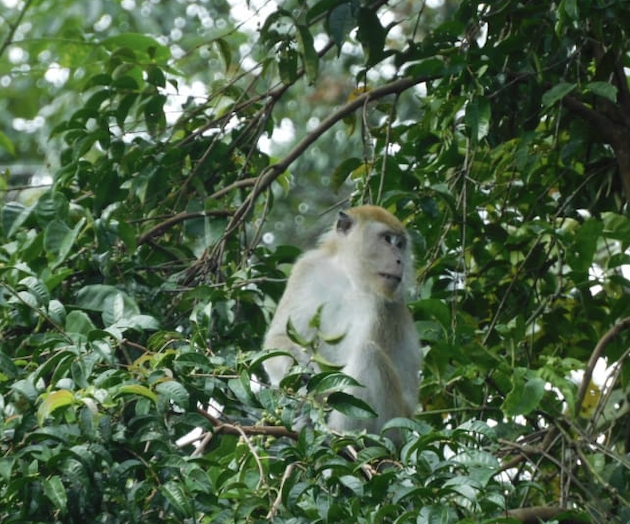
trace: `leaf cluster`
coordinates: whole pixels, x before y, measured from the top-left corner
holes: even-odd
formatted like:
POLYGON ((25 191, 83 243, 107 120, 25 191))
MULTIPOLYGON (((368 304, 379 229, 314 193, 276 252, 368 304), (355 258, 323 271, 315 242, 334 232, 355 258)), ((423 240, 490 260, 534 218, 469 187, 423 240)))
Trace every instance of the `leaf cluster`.
MULTIPOLYGON (((0 220, 0 521, 5 522, 524 522, 528 519, 625 523, 630 515, 628 312, 630 157, 627 143, 630 102, 627 75, 630 27, 624 2, 446 2, 434 7, 424 3, 284 2, 252 32, 236 23, 230 6, 217 3, 212 14, 227 21, 175 40, 176 19, 204 21, 204 2, 191 2, 183 17, 179 3, 151 7, 145 20, 121 6, 97 3, 88 17, 83 3, 64 0, 68 16, 57 38, 44 15, 52 2, 25 2, 4 14, 8 29, 0 35, 0 67, 27 49, 9 75, 10 88, 0 101, 10 118, 34 117, 33 96, 55 106, 45 120, 46 157, 51 159, 52 183, 28 198, 18 188, 4 192, 0 220), (266 384, 259 344, 299 248, 262 241, 271 228, 282 241, 297 227, 286 208, 307 209, 340 200, 379 203, 398 215, 414 236, 417 292, 409 303, 426 355, 417 415, 389 423, 406 434, 399 450, 384 435, 331 435, 322 422, 328 409, 366 415, 369 409, 341 391, 350 378, 333 369, 304 379, 303 369, 289 376, 278 389, 266 384), (42 73, 28 57, 56 61, 70 71, 64 88, 44 90, 37 83, 42 73), (296 132, 293 145, 272 150, 263 143, 288 121, 296 132), (110 31, 94 29, 104 15, 116 16, 110 31), (20 89, 28 91, 24 108, 13 109, 20 89), (291 430, 295 417, 311 420, 298 433, 291 430)), ((6 155, 36 150, 31 140, 2 131, 0 145, 6 155)))

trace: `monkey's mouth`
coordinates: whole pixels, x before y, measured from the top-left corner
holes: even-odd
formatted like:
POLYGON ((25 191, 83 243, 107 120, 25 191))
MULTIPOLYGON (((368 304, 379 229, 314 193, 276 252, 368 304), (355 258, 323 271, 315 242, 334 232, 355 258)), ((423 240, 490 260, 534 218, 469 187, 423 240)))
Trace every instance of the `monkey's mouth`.
POLYGON ((401 277, 393 274, 385 273, 380 272, 379 275, 385 279, 396 283, 400 283, 401 281, 401 277))

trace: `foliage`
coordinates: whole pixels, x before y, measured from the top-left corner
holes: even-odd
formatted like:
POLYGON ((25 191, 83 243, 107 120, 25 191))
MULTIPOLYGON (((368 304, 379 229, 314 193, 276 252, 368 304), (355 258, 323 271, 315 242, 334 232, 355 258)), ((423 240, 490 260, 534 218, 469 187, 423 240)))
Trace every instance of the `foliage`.
MULTIPOLYGON (((34 198, 7 191, 0 215, 0 517, 3 522, 490 522, 517 522, 540 518, 565 522, 627 522, 630 518, 628 295, 630 162, 627 139, 630 116, 628 80, 630 27, 625 1, 442 3, 281 2, 253 32, 238 22, 228 2, 144 3, 135 11, 128 2, 55 2, 60 18, 51 23, 52 0, 25 1, 3 10, 0 38, 2 97, 0 140, 4 163, 14 156, 52 165, 54 181, 34 198), (407 434, 401 448, 379 435, 330 435, 322 424, 321 393, 334 393, 343 377, 320 373, 304 388, 274 389, 266 386, 259 343, 297 248, 260 240, 267 232, 297 244, 278 229, 294 207, 304 216, 344 198, 334 191, 347 191, 352 203, 368 201, 387 206, 406 223, 416 239, 417 293, 410 305, 426 350, 419 412, 412 420, 391 421, 407 434), (288 118, 297 134, 291 146, 264 146, 288 118), (287 429, 297 409, 314 421, 297 435, 287 429), (55 64, 68 76, 60 85, 41 81, 55 64), (44 123, 34 131, 15 132, 18 119, 44 123), (604 374, 593 375, 597 362, 606 362, 604 374)), ((353 409, 353 400, 333 395, 336 409, 353 409)))

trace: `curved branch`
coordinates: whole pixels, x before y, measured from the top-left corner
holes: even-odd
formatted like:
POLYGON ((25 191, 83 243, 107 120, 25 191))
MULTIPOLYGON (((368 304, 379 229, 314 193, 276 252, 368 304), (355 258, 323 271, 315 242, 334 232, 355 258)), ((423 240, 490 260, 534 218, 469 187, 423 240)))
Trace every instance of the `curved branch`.
POLYGON ((506 516, 519 521, 523 524, 538 524, 541 522, 551 520, 557 520, 559 524, 586 524, 589 522, 579 518, 569 516, 567 508, 552 506, 536 506, 509 510, 506 512, 506 516), (567 517, 562 517, 562 513, 567 513, 567 517))
POLYGON ((202 408, 198 407, 197 412, 209 421, 213 427, 213 434, 225 434, 241 436, 244 435, 264 435, 278 437, 287 437, 297 441, 298 433, 287 429, 281 426, 242 426, 229 423, 223 422, 202 408))
POLYGON ((630 317, 626 317, 614 326, 600 339, 592 353, 585 369, 578 393, 575 405, 574 415, 578 416, 588 389, 594 370, 598 360, 602 355, 606 347, 624 330, 630 328, 630 317))
POLYGON ((26 13, 26 12, 30 7, 34 0, 27 0, 24 4, 17 18, 14 23, 8 23, 9 29, 7 36, 4 41, 0 47, 0 57, 5 53, 7 48, 13 43, 13 38, 26 13))
POLYGON ((398 79, 390 83, 365 92, 340 108, 324 120, 312 131, 302 138, 285 157, 276 163, 266 168, 259 176, 256 184, 241 206, 236 211, 226 231, 226 235, 230 234, 240 223, 251 208, 254 202, 271 184, 277 178, 323 134, 335 124, 369 102, 394 94, 399 94, 418 84, 438 78, 436 75, 429 77, 406 77, 398 79))

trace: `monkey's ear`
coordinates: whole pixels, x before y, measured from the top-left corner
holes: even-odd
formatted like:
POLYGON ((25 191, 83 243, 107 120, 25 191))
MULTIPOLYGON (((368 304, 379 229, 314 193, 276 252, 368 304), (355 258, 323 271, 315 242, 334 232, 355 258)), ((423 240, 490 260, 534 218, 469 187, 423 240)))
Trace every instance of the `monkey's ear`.
POLYGON ((338 217, 336 228, 337 232, 347 235, 353 224, 353 220, 350 215, 349 215, 343 211, 340 211, 338 217))

